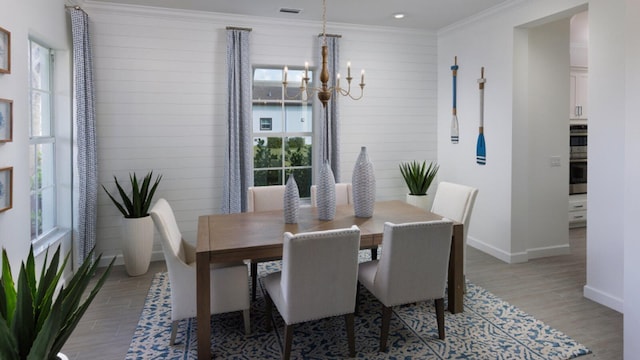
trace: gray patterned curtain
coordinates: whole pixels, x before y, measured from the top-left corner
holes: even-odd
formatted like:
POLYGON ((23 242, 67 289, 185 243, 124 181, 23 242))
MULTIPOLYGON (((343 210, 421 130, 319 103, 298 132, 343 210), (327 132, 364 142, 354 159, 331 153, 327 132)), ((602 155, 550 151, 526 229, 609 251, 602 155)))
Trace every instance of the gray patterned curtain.
POLYGON ((97 175, 97 162, 95 118, 95 102, 92 59, 88 16, 83 10, 76 8, 70 9, 72 29, 73 49, 74 97, 76 125, 75 140, 77 147, 77 175, 79 184, 78 215, 78 237, 75 241, 78 256, 77 265, 85 260, 88 254, 94 246, 96 241, 97 199, 98 188, 97 175))
MULTIPOLYGON (((320 135, 321 163, 328 159, 331 166, 336 182, 340 182, 340 161, 339 154, 340 150, 339 143, 340 145, 338 127, 339 115, 338 96, 334 92, 326 109, 322 109, 321 130, 320 135)), ((339 72, 339 45, 340 35, 327 35, 326 39, 328 50, 328 58, 329 86, 334 86, 337 73, 339 72)), ((321 46, 323 38, 321 34, 318 38, 321 46)), ((322 64, 321 52, 318 64, 322 64)))
POLYGON ((252 112, 251 114, 252 98, 251 69, 249 45, 250 29, 227 28, 227 39, 228 95, 227 106, 228 128, 228 145, 226 149, 223 188, 223 195, 221 211, 225 213, 236 213, 246 211, 248 187, 253 185, 251 141, 252 112))

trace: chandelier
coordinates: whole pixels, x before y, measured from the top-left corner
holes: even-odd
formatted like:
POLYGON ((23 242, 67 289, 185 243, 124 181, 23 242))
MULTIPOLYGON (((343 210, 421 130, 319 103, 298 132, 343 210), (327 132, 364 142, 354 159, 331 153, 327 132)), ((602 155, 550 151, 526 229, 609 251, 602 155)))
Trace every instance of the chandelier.
MULTIPOLYGON (((321 50, 322 60, 322 66, 320 74, 321 87, 309 87, 308 66, 308 61, 305 65, 305 70, 301 82, 299 95, 306 93, 308 99, 316 92, 318 97, 325 109, 333 93, 348 97, 354 100, 358 100, 362 98, 365 85, 364 78, 364 70, 361 71, 361 77, 359 86, 361 90, 360 94, 357 98, 351 94, 351 82, 353 78, 351 75, 351 65, 349 61, 347 64, 347 78, 346 76, 347 85, 346 89, 340 87, 340 74, 338 73, 335 80, 335 86, 331 87, 328 84, 329 80, 328 61, 328 50, 326 38, 326 0, 323 0, 322 35, 323 42, 321 50)), ((283 86, 285 95, 288 84, 287 79, 288 69, 285 65, 283 76, 283 86)))

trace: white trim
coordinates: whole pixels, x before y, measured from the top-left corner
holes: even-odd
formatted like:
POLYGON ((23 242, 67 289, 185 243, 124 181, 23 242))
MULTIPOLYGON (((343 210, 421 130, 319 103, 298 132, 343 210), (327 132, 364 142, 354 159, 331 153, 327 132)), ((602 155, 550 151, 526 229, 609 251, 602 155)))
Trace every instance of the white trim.
POLYGON ((623 299, 618 298, 610 294, 601 291, 587 285, 583 286, 583 293, 584 297, 600 304, 608 307, 623 314, 624 314, 624 303, 623 299))
POLYGON ((514 7, 518 5, 527 1, 528 0, 508 0, 504 2, 461 20, 445 27, 438 29, 437 33, 438 37, 439 37, 457 29, 479 21, 494 15, 494 14, 502 12, 509 8, 514 7))
POLYGON ((480 241, 471 237, 467 237, 467 245, 479 250, 507 263, 511 264, 527 262, 532 259, 569 254, 570 250, 569 244, 547 247, 528 249, 524 252, 510 253, 496 247, 480 241))
POLYGON ((536 248, 527 250, 527 255, 529 260, 539 258, 561 255, 565 255, 570 254, 570 248, 569 244, 560 245, 547 247, 536 248))

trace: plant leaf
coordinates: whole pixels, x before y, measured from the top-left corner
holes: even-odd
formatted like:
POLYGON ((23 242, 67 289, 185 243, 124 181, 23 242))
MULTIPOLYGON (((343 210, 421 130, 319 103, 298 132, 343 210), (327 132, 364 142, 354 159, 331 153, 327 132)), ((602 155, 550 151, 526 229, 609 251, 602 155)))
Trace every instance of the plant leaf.
POLYGON ((27 272, 27 268, 23 261, 18 278, 17 299, 15 312, 11 325, 11 329, 15 336, 18 347, 18 352, 21 358, 25 358, 29 352, 33 342, 35 330, 34 311, 32 294, 30 290, 29 279, 27 272))
POLYGON ((2 297, 3 303, 0 307, 3 317, 6 320, 7 324, 11 324, 14 314, 16 305, 17 297, 17 293, 15 287, 14 281, 12 276, 11 269, 7 254, 5 249, 3 247, 2 276, 1 281, 3 286, 4 296, 2 297))
POLYGON ((0 359, 7 360, 19 360, 19 355, 17 349, 17 342, 6 321, 3 317, 0 317, 0 359))
POLYGON ((29 360, 42 360, 49 359, 51 354, 51 349, 61 325, 63 315, 60 310, 62 306, 62 299, 59 295, 52 307, 50 312, 43 325, 40 332, 38 332, 33 341, 33 345, 31 346, 27 356, 23 357, 29 360))

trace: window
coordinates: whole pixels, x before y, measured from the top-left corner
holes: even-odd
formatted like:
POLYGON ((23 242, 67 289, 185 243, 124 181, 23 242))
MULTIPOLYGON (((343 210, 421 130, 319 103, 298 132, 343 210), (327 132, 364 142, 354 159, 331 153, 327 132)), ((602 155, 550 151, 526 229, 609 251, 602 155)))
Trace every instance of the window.
POLYGON ((53 85, 52 77, 53 71, 53 51, 46 47, 32 40, 29 40, 29 77, 30 111, 29 163, 30 179, 31 240, 35 241, 45 237, 57 228, 56 211, 56 142, 53 116, 54 112, 53 85))
MULTIPOLYGON (((312 178, 312 164, 313 115, 312 102, 307 102, 306 94, 299 94, 299 86, 290 85, 285 95, 282 87, 283 74, 282 69, 272 68, 255 68, 253 82, 253 150, 254 186, 282 185, 286 182, 288 175, 292 172, 298 185, 301 198, 309 198, 312 178)), ((299 84, 304 74, 304 69, 290 69, 288 73, 289 84, 299 84)), ((310 70, 308 77, 313 78, 313 74, 310 70)))

